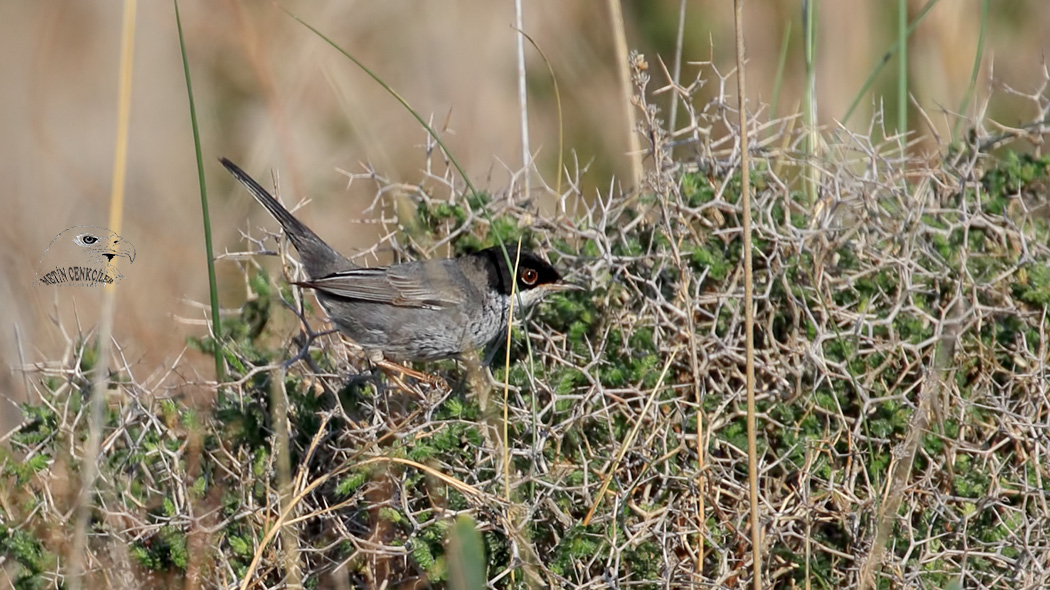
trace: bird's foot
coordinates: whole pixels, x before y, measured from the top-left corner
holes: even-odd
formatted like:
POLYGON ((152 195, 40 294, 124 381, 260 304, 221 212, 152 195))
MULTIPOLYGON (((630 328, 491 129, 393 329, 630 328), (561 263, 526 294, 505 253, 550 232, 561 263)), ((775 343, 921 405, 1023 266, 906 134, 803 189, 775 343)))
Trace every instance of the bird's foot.
POLYGON ((380 359, 373 361, 376 367, 383 369, 391 373, 396 382, 405 389, 408 389, 402 381, 396 377, 398 375, 411 377, 417 380, 428 384, 438 389, 445 390, 449 387, 445 379, 438 376, 418 371, 386 359, 380 359))

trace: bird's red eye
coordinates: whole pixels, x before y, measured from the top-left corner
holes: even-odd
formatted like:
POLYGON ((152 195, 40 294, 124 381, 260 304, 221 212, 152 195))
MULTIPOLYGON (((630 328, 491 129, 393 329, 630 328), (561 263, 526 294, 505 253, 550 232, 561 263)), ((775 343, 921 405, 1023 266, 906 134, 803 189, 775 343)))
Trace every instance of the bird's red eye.
POLYGON ((522 283, 527 286, 532 286, 536 284, 539 277, 537 271, 534 269, 529 268, 521 270, 520 276, 522 283))

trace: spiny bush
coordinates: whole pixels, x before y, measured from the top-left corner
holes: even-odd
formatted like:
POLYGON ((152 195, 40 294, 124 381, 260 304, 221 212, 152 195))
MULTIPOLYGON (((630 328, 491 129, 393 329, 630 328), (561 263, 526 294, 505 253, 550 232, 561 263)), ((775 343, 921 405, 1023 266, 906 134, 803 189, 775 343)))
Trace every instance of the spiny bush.
MULTIPOLYGON (((732 584, 748 575, 745 435, 743 417, 744 323, 739 153, 711 136, 713 127, 735 134, 724 97, 687 113, 698 124, 675 135, 689 141, 674 152, 655 108, 645 102, 645 74, 635 71, 645 130, 654 141, 646 190, 589 197, 576 193, 532 195, 464 194, 450 176, 418 186, 413 217, 395 222, 388 245, 399 258, 464 252, 504 241, 538 249, 588 289, 554 297, 514 332, 509 372, 497 354, 494 387, 473 363, 431 365, 453 388, 398 387, 390 379, 372 378, 335 336, 320 334, 318 313, 286 281, 249 269, 249 299, 221 336, 230 382, 137 382, 125 367, 109 378, 97 489, 92 497, 90 580, 109 585, 114 564, 124 578, 181 587, 190 576, 204 587, 229 588, 247 576, 261 588, 300 580, 308 587, 443 582, 449 574, 444 541, 457 513, 472 513, 484 537, 489 577, 500 587, 585 587, 602 578, 612 585, 650 588, 732 584), (189 404, 186 395, 201 388, 213 393, 213 404, 189 404), (604 477, 612 477, 608 493, 596 496, 604 477), (291 339, 276 325, 299 325, 291 339)), ((752 173, 761 503, 770 586, 854 587, 874 544, 888 547, 881 585, 945 587, 962 575, 975 587, 1038 588, 1050 580, 1046 566, 1033 558, 1050 548, 1044 497, 1047 305, 1050 300, 1050 232, 1045 197, 1050 159, 1016 150, 992 157, 967 144, 936 163, 894 157, 898 149, 840 137, 814 176, 818 191, 801 191, 801 179, 815 164, 789 149, 758 148, 752 173), (887 539, 879 539, 880 510, 891 496, 902 498, 887 539), (914 462, 898 468, 912 443, 914 462)), ((87 435, 86 401, 92 394, 92 342, 83 340, 74 359, 32 371, 39 400, 24 407, 25 421, 8 439, 0 544, 8 577, 17 588, 60 586, 87 435)), ((219 344, 204 336, 192 344, 208 352, 219 344)))

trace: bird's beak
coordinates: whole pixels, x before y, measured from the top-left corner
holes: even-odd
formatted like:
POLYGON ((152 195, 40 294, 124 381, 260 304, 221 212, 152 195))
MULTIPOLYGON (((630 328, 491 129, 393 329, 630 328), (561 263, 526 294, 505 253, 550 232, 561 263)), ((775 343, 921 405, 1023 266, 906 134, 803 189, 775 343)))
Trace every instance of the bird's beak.
POLYGON ((136 256, 135 248, 129 243, 121 239, 119 239, 112 243, 109 251, 105 254, 110 261, 117 256, 122 256, 127 257, 130 263, 133 263, 136 256))
POLYGON ((549 292, 582 291, 586 290, 586 287, 580 284, 567 281, 561 281, 556 283, 552 283, 545 286, 549 292))

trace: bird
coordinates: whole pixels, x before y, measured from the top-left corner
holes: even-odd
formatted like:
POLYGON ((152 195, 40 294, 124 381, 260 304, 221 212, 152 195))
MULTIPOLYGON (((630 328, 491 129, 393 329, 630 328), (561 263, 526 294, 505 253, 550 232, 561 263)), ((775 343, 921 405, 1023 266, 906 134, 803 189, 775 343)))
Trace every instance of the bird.
POLYGON ((333 324, 363 350, 372 364, 420 378, 428 375, 404 367, 402 363, 457 358, 484 348, 487 365, 506 333, 512 298, 516 309, 532 307, 550 293, 580 288, 566 281, 552 265, 531 251, 514 247, 492 247, 459 257, 414 261, 380 267, 361 267, 338 252, 292 214, 255 180, 230 160, 220 157, 221 163, 280 224, 297 251, 308 279, 296 284, 312 289, 333 324))

